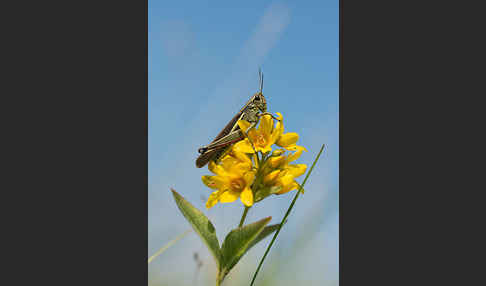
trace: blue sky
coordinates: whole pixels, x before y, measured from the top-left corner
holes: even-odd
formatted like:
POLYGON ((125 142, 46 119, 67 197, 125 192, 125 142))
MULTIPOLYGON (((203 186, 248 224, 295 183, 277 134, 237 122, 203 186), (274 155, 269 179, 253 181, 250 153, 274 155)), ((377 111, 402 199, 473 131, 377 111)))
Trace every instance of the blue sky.
MULTIPOLYGON (((172 187, 207 214, 216 226, 219 239, 237 224, 242 211, 241 203, 218 205, 209 211, 205 210, 202 196, 207 198, 210 192, 201 182, 200 177, 210 172, 205 168, 197 169, 194 162, 197 156, 197 149, 211 140, 258 88, 258 67, 262 67, 264 74, 264 94, 267 100, 269 112, 283 113, 286 132, 297 132, 300 136, 299 143, 309 150, 297 162, 310 165, 323 142, 327 146, 306 186, 306 193, 299 198, 286 226, 274 247, 288 249, 310 216, 318 218, 318 226, 313 237, 306 245, 312 250, 298 256, 294 261, 313 261, 313 266, 303 267, 299 273, 308 281, 318 281, 316 285, 337 285, 338 253, 338 231, 339 161, 338 134, 339 85, 338 81, 339 33, 338 0, 285 2, 279 1, 149 1, 149 64, 148 68, 149 114, 149 255, 171 239, 186 230, 189 226, 177 209, 168 189, 172 187), (318 266, 325 267, 328 271, 311 271, 318 266)), ((181 241, 150 265, 148 272, 157 277, 185 275, 171 263, 175 261, 192 264, 192 252, 197 250, 202 258, 212 259, 195 236, 181 241)), ((293 193, 264 200, 250 211, 247 221, 251 222, 269 215, 273 216, 272 222, 276 223, 282 218, 293 197, 293 193)), ((252 249, 245 263, 262 256, 266 242, 263 247, 252 249)), ((209 277, 214 267, 209 261, 205 266, 209 277)), ((242 266, 241 273, 255 271, 251 267, 247 270, 242 266)), ((299 279, 297 274, 291 279, 299 279)))

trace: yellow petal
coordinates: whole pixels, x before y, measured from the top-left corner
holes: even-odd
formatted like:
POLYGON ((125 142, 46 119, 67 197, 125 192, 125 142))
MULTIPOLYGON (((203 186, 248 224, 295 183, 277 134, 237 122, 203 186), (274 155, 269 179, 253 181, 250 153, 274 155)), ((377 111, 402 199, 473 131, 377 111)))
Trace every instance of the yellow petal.
POLYGON ((228 171, 228 177, 232 177, 233 178, 238 177, 242 177, 244 173, 245 173, 251 170, 251 164, 246 163, 237 161, 239 162, 231 166, 230 167, 228 171))
POLYGON ((280 123, 278 121, 277 126, 273 131, 271 135, 270 142, 271 140, 271 144, 275 144, 279 139, 282 133, 279 129, 279 127, 280 123))
POLYGON ((233 153, 236 158, 242 162, 244 162, 251 165, 252 163, 250 158, 245 153, 235 150, 233 150, 233 153))
POLYGON ((285 150, 283 149, 278 149, 274 151, 273 150, 272 156, 281 156, 284 152, 285 154, 285 150))
POLYGON ((282 170, 275 170, 271 172, 264 177, 263 182, 267 185, 271 184, 277 177, 281 171, 282 170))
POLYGON ((277 112, 276 111, 278 122, 277 120, 277 124, 276 129, 277 129, 283 133, 284 129, 283 121, 283 117, 281 113, 277 112))
POLYGON ((288 192, 296 188, 296 184, 292 175, 287 172, 281 172, 285 174, 285 175, 279 177, 278 180, 278 184, 283 187, 282 188, 277 194, 283 194, 288 192))
POLYGON ((282 147, 291 146, 295 145, 299 138, 299 136, 298 134, 294 132, 289 132, 291 133, 282 134, 278 140, 277 143, 277 145, 282 147))
POLYGON ((282 188, 279 192, 276 193, 279 195, 284 194, 288 192, 293 190, 298 189, 298 185, 297 185, 294 180, 294 182, 291 183, 282 188))
POLYGON ((287 159, 287 163, 293 162, 294 161, 298 159, 298 157, 299 159, 302 153, 302 150, 301 150, 299 151, 298 151, 292 154, 289 154, 287 159))
POLYGON ((271 134, 268 139, 268 145, 270 146, 276 143, 277 142, 280 135, 276 134, 276 133, 275 129, 271 134))
POLYGON ((227 203, 234 202, 239 196, 240 194, 241 193, 229 190, 223 193, 219 196, 219 201, 222 203, 227 203))
POLYGON ((212 161, 210 161, 208 165, 208 169, 212 172, 220 176, 225 176, 226 174, 226 173, 222 166, 218 165, 212 161))
POLYGON ((247 134, 248 138, 249 136, 253 143, 254 141, 255 143, 258 133, 256 129, 257 128, 253 128, 249 130, 247 134))
POLYGON ((283 194, 289 192, 293 188, 295 184, 294 180, 292 176, 286 172, 282 172, 278 179, 277 180, 278 185, 282 187, 282 189, 276 194, 283 194), (286 174, 284 175, 283 175, 284 173, 286 174))
POLYGON ((248 165, 249 164, 247 164, 235 159, 235 161, 231 162, 234 164, 229 165, 227 169, 228 173, 242 173, 246 168, 247 170, 248 165))
POLYGON ((271 116, 269 115, 263 115, 260 121, 259 131, 261 134, 270 136, 273 126, 273 121, 271 116))
POLYGON ((300 150, 308 152, 307 151, 307 149, 305 147, 296 145, 289 145, 291 146, 287 146, 283 147, 287 150, 292 151, 300 151, 300 150))
POLYGON ((265 154, 266 153, 268 153, 272 151, 271 145, 268 145, 264 147, 257 148, 257 151, 259 148, 261 152, 265 154))
POLYGON ((238 125, 242 131, 246 132, 249 127, 250 127, 251 123, 245 120, 239 120, 237 123, 238 125))
POLYGON ((233 147, 236 152, 249 153, 254 153, 254 151, 251 145, 248 140, 249 139, 245 139, 241 141, 240 141, 233 146, 235 147, 233 147))
POLYGON ((228 155, 221 160, 221 167, 222 165, 223 169, 228 170, 234 165, 240 163, 240 161, 236 158, 232 156, 228 155))
POLYGON ((255 176, 255 172, 249 171, 245 173, 243 177, 245 181, 246 185, 247 186, 251 186, 252 182, 253 183, 255 176))
POLYGON ((302 150, 308 152, 308 151, 305 147, 301 146, 296 146, 297 150, 302 150))
POLYGON ((285 157, 283 156, 277 156, 275 157, 270 157, 268 160, 268 162, 272 168, 277 168, 285 159, 285 157))
POLYGON ((205 175, 207 176, 202 176, 202 180, 205 185, 212 189, 218 189, 220 187, 216 181, 217 180, 213 180, 217 177, 215 176, 209 176, 205 175))
POLYGON ((281 176, 280 175, 279 182, 282 187, 283 187, 287 186, 293 183, 294 179, 293 176, 287 173, 285 175, 281 176))
POLYGON ((271 137, 271 144, 275 144, 279 139, 280 137, 283 133, 283 123, 279 121, 278 121, 275 128, 273 129, 271 137))
POLYGON ((253 205, 254 200, 253 199, 253 194, 250 188, 248 187, 241 192, 240 199, 243 203, 244 205, 248 207, 253 205))
POLYGON ((301 146, 295 146, 296 148, 295 147, 296 152, 294 154, 290 154, 288 157, 287 162, 291 162, 297 160, 301 155, 303 151, 307 151, 307 149, 301 146))
POLYGON ((296 164, 294 165, 289 165, 287 171, 288 169, 289 174, 295 178, 300 176, 304 174, 307 168, 307 165, 305 164, 296 164))
POLYGON ((218 200, 218 194, 219 196, 218 192, 213 192, 209 197, 206 203, 206 208, 208 209, 212 207, 217 204, 218 200))
POLYGON ((299 189, 299 184, 298 186, 297 182, 294 181, 291 186, 290 189, 290 191, 299 189))

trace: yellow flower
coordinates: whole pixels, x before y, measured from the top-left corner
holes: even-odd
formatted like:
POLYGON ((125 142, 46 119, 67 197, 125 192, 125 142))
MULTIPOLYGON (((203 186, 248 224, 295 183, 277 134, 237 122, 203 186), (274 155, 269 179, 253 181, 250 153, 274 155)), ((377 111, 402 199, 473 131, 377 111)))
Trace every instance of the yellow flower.
POLYGON ((221 161, 221 164, 217 164, 213 161, 209 162, 208 170, 217 175, 213 176, 202 176, 203 183, 210 188, 216 191, 211 194, 206 203, 206 207, 210 208, 219 202, 224 203, 234 202, 238 197, 247 206, 251 206, 254 201, 251 186, 255 177, 255 172, 252 168, 251 159, 245 154, 243 154, 232 149, 221 161))
POLYGON ((284 133, 283 117, 282 114, 277 112, 278 117, 279 121, 278 120, 276 128, 277 130, 280 135, 276 141, 276 145, 277 145, 291 151, 296 151, 300 148, 304 148, 305 151, 308 151, 303 147, 295 145, 299 138, 298 134, 294 132, 284 133))
MULTIPOLYGON (((259 128, 253 128, 248 131, 248 136, 252 143, 255 148, 255 151, 247 137, 234 145, 234 149, 240 152, 247 153, 253 153, 261 151, 264 154, 272 151, 271 145, 275 144, 281 134, 279 129, 274 127, 273 118, 269 115, 263 115, 260 120, 259 128)), ((244 120, 239 120, 238 123, 240 129, 246 131, 251 125, 248 121, 244 120)))
POLYGON ((232 146, 226 154, 221 161, 223 168, 228 170, 230 169, 232 165, 236 165, 243 164, 240 166, 246 165, 247 169, 252 167, 252 161, 248 155, 244 153, 240 152, 236 150, 232 146))
MULTIPOLYGON (((293 190, 298 189, 298 184, 294 179, 304 174, 307 168, 307 164, 289 164, 298 159, 301 155, 305 148, 300 146, 296 146, 297 153, 287 155, 273 156, 269 158, 266 164, 265 173, 266 174, 263 179, 263 184, 267 187, 279 187, 278 191, 275 192, 275 194, 283 194, 293 190)), ((279 151, 277 154, 281 154, 279 151)))
POLYGON ((300 146, 295 146, 296 153, 291 153, 287 155, 283 155, 283 151, 285 150, 279 149, 274 151, 267 161, 267 166, 268 168, 277 169, 283 169, 289 166, 290 163, 298 159, 301 155, 303 151, 307 151, 308 150, 304 147, 300 146))
POLYGON ((305 173, 307 166, 304 164, 296 164, 294 165, 290 165, 285 169, 280 172, 278 177, 277 177, 275 185, 282 187, 276 194, 284 194, 290 191, 298 189, 299 185, 295 180, 295 178, 300 176, 305 173))
POLYGON ((215 176, 202 176, 203 183, 215 191, 211 194, 205 206, 209 209, 219 202, 222 203, 233 202, 239 198, 245 206, 250 206, 272 194, 283 194, 299 188, 299 184, 294 180, 306 172, 307 164, 291 164, 300 157, 303 151, 307 151, 305 147, 296 145, 299 137, 297 133, 284 133, 283 116, 277 112, 278 118, 276 127, 271 115, 262 115, 258 128, 248 129, 251 124, 244 120, 239 120, 238 124, 241 130, 248 131, 248 137, 232 146, 217 163, 210 161, 208 167, 215 176), (273 143, 283 148, 272 151, 273 143), (286 154, 286 151, 293 151, 286 154), (261 156, 257 156, 257 151, 261 156))

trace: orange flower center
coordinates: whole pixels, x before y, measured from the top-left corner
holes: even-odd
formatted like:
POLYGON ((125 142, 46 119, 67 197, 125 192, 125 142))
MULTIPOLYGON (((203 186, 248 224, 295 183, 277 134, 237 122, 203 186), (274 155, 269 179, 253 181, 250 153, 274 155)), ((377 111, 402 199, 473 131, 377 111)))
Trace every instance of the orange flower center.
POLYGON ((245 182, 242 178, 239 178, 232 180, 230 184, 232 190, 235 191, 241 192, 244 188, 246 183, 245 182))
POLYGON ((265 138, 263 134, 259 134, 257 137, 257 141, 256 143, 260 146, 265 146, 266 142, 265 138))

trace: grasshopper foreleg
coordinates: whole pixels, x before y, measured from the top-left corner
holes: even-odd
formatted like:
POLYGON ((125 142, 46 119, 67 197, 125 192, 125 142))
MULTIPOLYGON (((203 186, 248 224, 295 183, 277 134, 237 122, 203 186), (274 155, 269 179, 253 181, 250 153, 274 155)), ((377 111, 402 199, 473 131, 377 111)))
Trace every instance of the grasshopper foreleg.
POLYGON ((275 120, 280 121, 282 120, 280 120, 272 114, 267 112, 265 112, 257 114, 258 117, 260 117, 264 115, 269 115, 275 120))
POLYGON ((257 154, 256 148, 255 148, 253 143, 251 139, 248 135, 249 131, 254 128, 256 127, 257 123, 258 122, 251 122, 251 124, 248 129, 244 132, 244 136, 247 138, 251 145, 255 154, 257 154))

